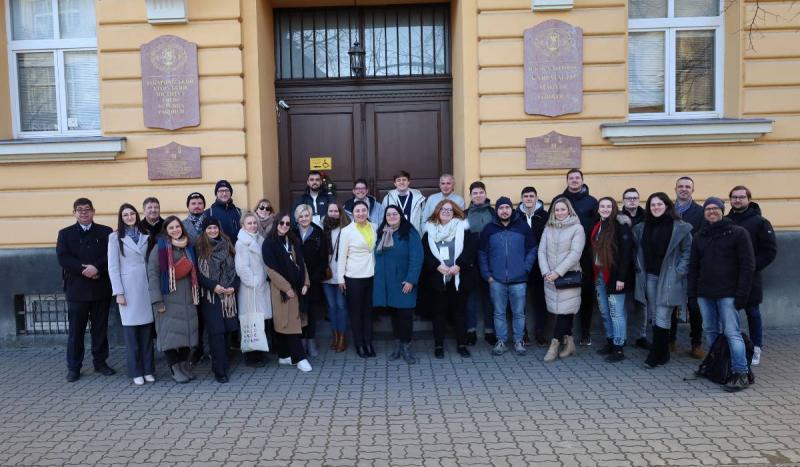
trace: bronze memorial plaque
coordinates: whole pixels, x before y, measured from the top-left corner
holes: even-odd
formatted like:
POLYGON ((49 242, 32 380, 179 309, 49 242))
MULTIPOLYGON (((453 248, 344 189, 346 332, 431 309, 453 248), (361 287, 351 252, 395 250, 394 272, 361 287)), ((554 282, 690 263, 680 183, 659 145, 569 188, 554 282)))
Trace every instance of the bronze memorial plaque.
POLYGON ((197 55, 197 45, 173 35, 160 36, 141 46, 140 55, 141 63, 144 121, 145 127, 172 130, 187 127, 200 125, 199 91, 197 55))
POLYGON ((172 142, 164 146, 147 150, 148 179, 153 180, 177 179, 196 178, 201 178, 200 147, 194 147, 185 146, 172 142))
POLYGON ((526 138, 526 169, 556 169, 581 167, 581 138, 564 135, 553 131, 545 135, 538 137, 526 138))
POLYGON ((551 19, 524 31, 524 101, 526 114, 535 115, 543 115, 552 117, 582 112, 583 80, 583 38, 582 29, 559 20, 551 19))

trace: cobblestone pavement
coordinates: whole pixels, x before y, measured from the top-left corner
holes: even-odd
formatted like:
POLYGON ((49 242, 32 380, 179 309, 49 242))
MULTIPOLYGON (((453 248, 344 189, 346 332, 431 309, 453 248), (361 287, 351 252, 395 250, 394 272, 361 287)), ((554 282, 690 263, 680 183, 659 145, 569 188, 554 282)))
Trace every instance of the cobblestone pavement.
POLYGON ((267 368, 250 369, 235 361, 230 384, 216 384, 206 363, 197 381, 182 386, 171 383, 164 360, 157 360, 158 382, 142 387, 133 386, 124 374, 124 349, 113 349, 110 362, 120 373, 106 378, 86 368, 78 383, 65 384, 64 351, 60 348, 0 349, 0 465, 349 465, 666 465, 783 464, 800 463, 800 364, 797 332, 768 333, 763 363, 756 370, 756 386, 734 395, 705 380, 687 380, 697 362, 681 355, 664 368, 649 371, 641 367, 645 351, 629 349, 628 360, 618 364, 605 363, 592 348, 580 347, 577 357, 549 364, 540 362, 545 349, 532 348, 527 356, 492 357, 486 344, 479 342, 472 359, 462 360, 451 346, 444 360, 433 359, 431 341, 414 343, 421 361, 414 366, 387 361, 388 341, 378 346, 379 357, 365 361, 352 354, 325 353, 314 361, 314 371, 306 375, 292 368, 277 368, 274 357, 267 368))

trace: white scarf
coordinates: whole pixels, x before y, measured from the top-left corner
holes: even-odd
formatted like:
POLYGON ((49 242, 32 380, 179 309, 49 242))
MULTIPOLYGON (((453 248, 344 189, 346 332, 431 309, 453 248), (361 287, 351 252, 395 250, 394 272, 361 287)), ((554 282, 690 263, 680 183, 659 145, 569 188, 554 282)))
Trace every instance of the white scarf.
MULTIPOLYGON (((462 220, 454 218, 445 225, 437 223, 426 222, 425 227, 428 238, 428 245, 431 252, 440 262, 443 266, 445 263, 441 257, 437 242, 455 240, 454 245, 454 262, 459 257, 463 250, 464 238, 464 232, 468 227, 467 223, 462 220)), ((460 283, 460 273, 454 277, 456 290, 458 291, 460 283)), ((442 280, 446 285, 446 278, 442 274, 442 280)))

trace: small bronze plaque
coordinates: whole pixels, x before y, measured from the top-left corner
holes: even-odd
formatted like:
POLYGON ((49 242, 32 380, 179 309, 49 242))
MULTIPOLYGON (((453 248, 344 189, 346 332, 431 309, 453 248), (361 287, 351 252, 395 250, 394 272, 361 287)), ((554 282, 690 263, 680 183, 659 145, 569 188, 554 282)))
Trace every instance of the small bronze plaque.
POLYGON ((583 38, 582 29, 559 20, 551 19, 526 30, 524 34, 524 91, 525 113, 532 115, 543 115, 552 117, 582 112, 583 80, 583 38))
POLYGON ((199 91, 197 55, 197 45, 172 35, 163 35, 141 46, 140 55, 141 62, 144 120, 145 127, 171 130, 200 125, 199 91))
POLYGON ((199 147, 194 147, 184 146, 173 142, 164 146, 147 150, 148 179, 153 180, 201 178, 201 164, 200 160, 201 150, 199 147))
POLYGON ((581 138, 564 135, 554 131, 540 137, 526 138, 526 169, 551 169, 572 168, 581 167, 581 138))

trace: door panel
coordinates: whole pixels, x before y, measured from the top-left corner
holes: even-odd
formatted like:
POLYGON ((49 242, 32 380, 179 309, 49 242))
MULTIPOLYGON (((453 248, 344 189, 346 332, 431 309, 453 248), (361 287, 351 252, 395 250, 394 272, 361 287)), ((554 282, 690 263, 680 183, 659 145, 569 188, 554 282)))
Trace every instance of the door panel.
POLYGON ((393 188, 393 175, 403 169, 412 175, 412 187, 422 190, 425 195, 438 190, 438 179, 441 174, 450 171, 451 161, 451 144, 449 118, 449 101, 430 101, 415 103, 384 103, 366 104, 366 157, 368 172, 374 177, 378 193, 380 197, 393 188))

